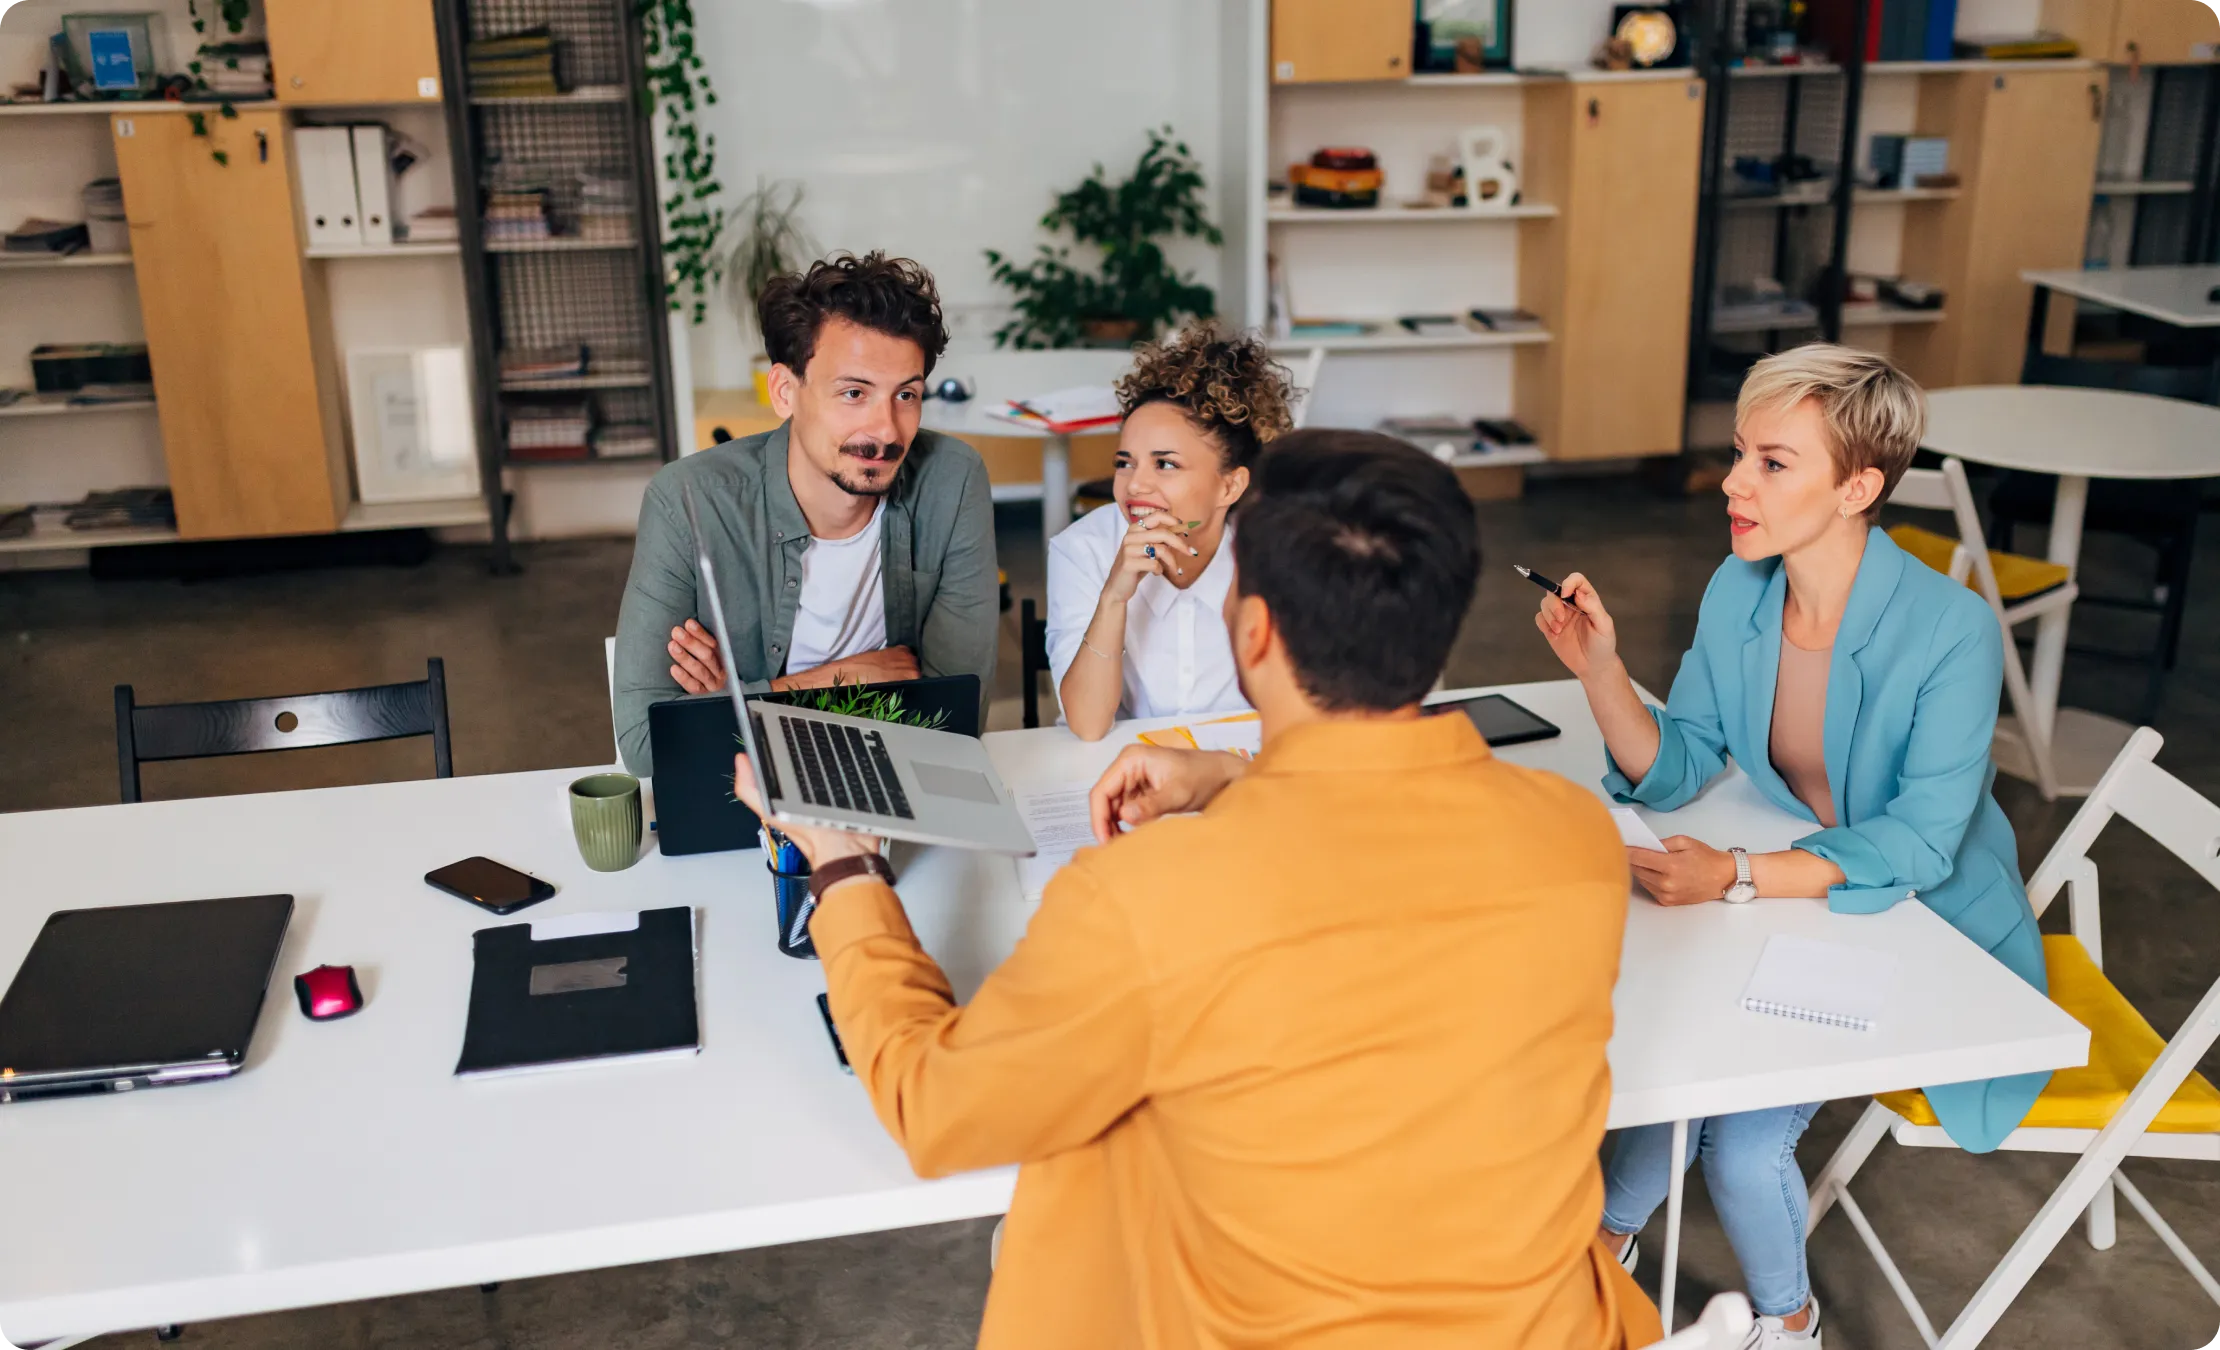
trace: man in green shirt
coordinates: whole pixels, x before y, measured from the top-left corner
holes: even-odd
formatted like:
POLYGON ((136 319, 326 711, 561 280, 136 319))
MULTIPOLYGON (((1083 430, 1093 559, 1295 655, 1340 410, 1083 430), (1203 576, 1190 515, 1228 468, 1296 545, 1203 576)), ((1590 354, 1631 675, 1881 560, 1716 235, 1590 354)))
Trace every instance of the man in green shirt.
POLYGON ((926 381, 947 340, 935 283, 917 263, 876 254, 838 256, 769 283, 758 298, 758 324, 771 360, 771 405, 786 423, 775 431, 714 446, 664 467, 647 488, 618 629, 614 685, 618 736, 625 763, 636 774, 653 774, 647 711, 656 701, 721 689, 729 660, 750 692, 971 673, 991 690, 998 639, 998 576, 989 485, 981 456, 962 442, 919 429, 926 381), (697 585, 694 547, 681 499, 692 488, 725 601, 734 651, 719 652, 697 585))

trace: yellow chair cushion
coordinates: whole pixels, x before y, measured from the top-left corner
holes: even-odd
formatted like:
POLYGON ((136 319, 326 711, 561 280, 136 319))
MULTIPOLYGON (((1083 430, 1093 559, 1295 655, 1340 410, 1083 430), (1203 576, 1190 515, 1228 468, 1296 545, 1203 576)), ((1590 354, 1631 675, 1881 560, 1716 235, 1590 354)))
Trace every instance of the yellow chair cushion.
MULTIPOLYGON (((2106 977, 2074 936, 2047 936, 2043 938, 2051 999, 2092 1032, 2088 1065, 2057 1071, 2022 1123, 2025 1128, 2100 1129, 2112 1119, 2166 1043, 2106 977)), ((2200 1074, 2192 1072, 2164 1106, 2149 1130, 2160 1133, 2220 1133, 2220 1092, 2200 1074)), ((1875 1099, 1915 1125, 1939 1123, 1924 1093, 1916 1090, 1883 1094, 1875 1099)))
MULTIPOLYGON (((2002 599, 2008 603, 2026 599, 2063 584, 2071 578, 2067 566, 1991 549, 1989 556, 2002 599)), ((1955 539, 1912 525, 1897 525, 1887 532, 1898 546, 1937 572, 1948 574, 1952 557, 1958 545, 1955 539)))

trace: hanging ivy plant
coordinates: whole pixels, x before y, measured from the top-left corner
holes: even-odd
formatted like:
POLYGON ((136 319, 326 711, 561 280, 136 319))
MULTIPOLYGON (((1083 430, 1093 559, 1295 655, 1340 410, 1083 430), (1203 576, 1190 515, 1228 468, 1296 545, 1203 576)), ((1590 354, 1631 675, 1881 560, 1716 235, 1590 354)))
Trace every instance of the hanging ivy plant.
MULTIPOLYGON (((202 17, 198 0, 186 0, 193 30, 200 39, 194 59, 187 65, 195 90, 206 93, 210 88, 204 76, 204 60, 216 45, 208 41, 207 20, 202 17)), ((228 34, 235 37, 243 32, 250 13, 251 0, 215 0, 218 20, 223 23, 228 34)), ((189 116, 193 137, 205 139, 210 137, 205 113, 193 112, 189 116)), ((235 119, 239 114, 228 98, 218 105, 221 118, 235 119)), ((228 166, 228 153, 220 149, 211 149, 211 157, 219 166, 228 166)), ((236 57, 229 58, 229 64, 236 69, 236 57)))
POLYGON ((716 96, 696 47, 693 9, 690 0, 637 0, 646 62, 646 114, 662 113, 665 133, 664 176, 670 187, 664 203, 663 249, 666 263, 665 288, 673 311, 690 307, 692 323, 699 324, 707 318, 709 294, 723 274, 717 246, 722 232, 722 213, 714 203, 723 188, 715 176, 715 139, 697 124, 701 108, 716 104, 716 96))

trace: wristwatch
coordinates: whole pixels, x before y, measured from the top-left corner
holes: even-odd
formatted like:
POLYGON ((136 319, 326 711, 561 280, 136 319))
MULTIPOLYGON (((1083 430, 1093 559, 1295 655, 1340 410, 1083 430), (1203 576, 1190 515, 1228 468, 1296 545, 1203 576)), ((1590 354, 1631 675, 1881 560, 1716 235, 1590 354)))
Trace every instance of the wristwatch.
POLYGON ((1736 872, 1736 881, 1726 889, 1722 898, 1728 903, 1739 904, 1747 903, 1756 898, 1757 892, 1753 879, 1747 850, 1740 847, 1730 847, 1728 851, 1733 856, 1736 872))
POLYGON ((875 852, 842 857, 813 868, 810 880, 811 893, 820 903, 829 890, 837 884, 861 876, 875 877, 891 888, 897 880, 895 871, 884 857, 875 852))

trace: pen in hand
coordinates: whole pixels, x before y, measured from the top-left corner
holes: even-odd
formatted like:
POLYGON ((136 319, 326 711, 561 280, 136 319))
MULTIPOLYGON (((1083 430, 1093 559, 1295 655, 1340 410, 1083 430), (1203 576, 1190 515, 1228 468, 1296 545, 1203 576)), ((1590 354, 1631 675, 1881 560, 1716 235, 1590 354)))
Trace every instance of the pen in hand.
POLYGON ((1569 605, 1573 602, 1563 591, 1557 582, 1524 566, 1514 565, 1514 570, 1524 578, 1532 582, 1569 605))

